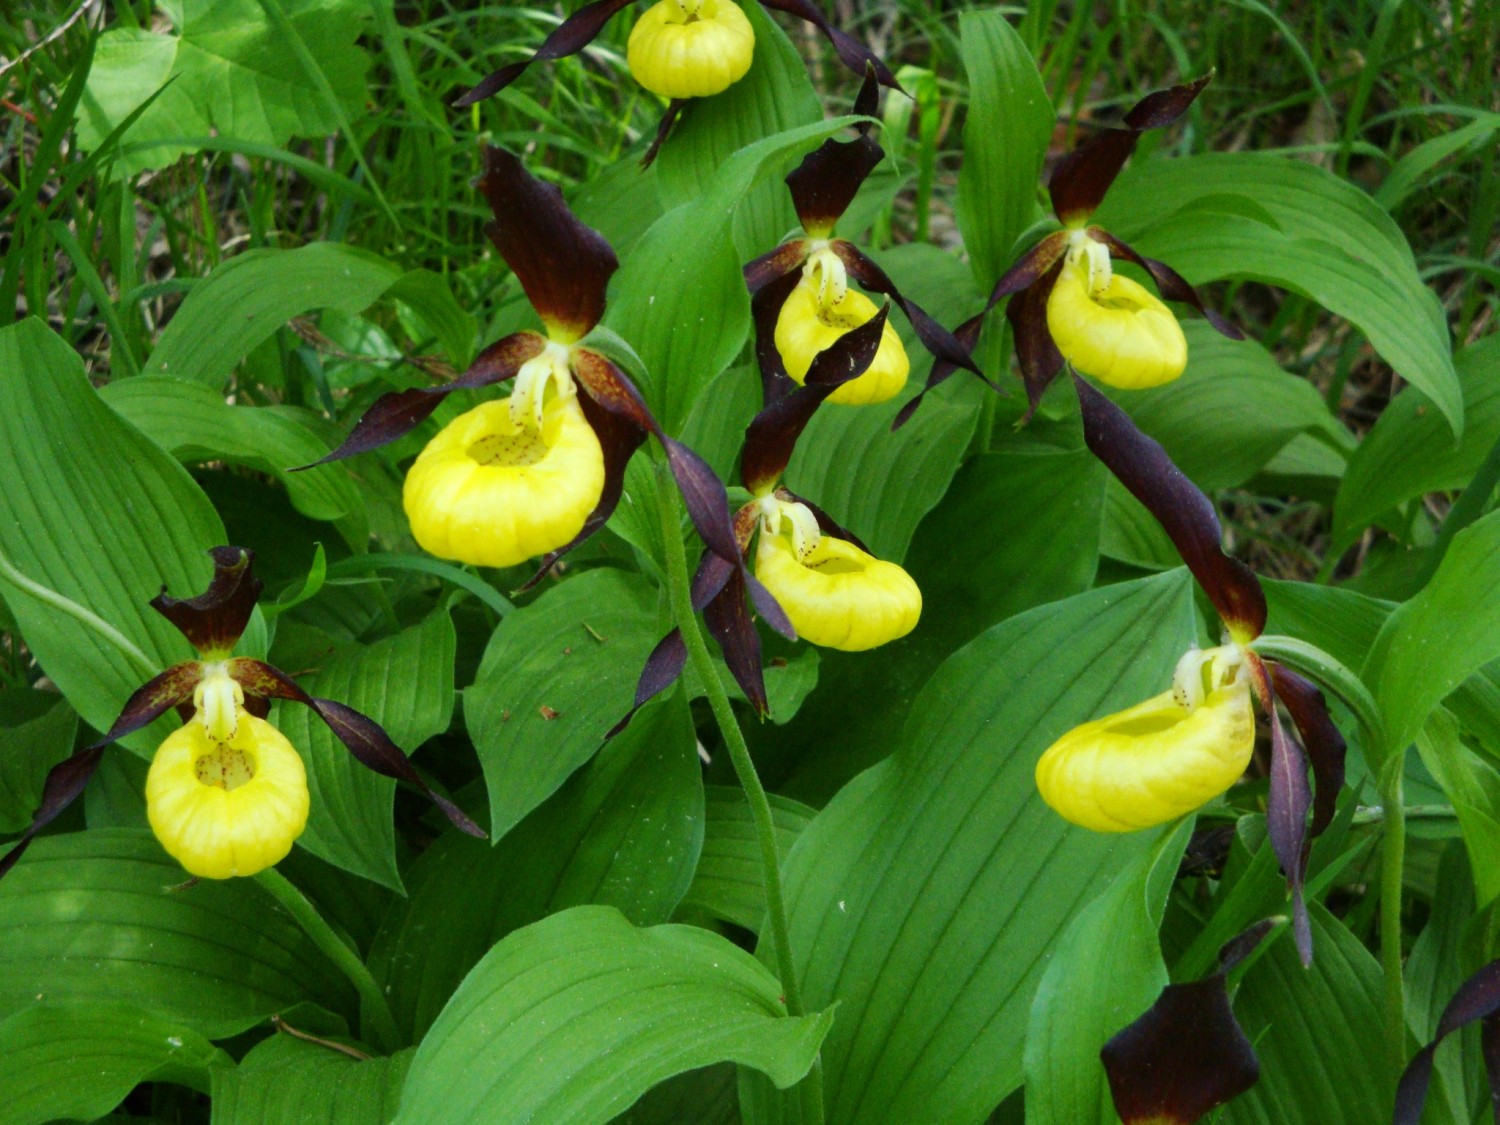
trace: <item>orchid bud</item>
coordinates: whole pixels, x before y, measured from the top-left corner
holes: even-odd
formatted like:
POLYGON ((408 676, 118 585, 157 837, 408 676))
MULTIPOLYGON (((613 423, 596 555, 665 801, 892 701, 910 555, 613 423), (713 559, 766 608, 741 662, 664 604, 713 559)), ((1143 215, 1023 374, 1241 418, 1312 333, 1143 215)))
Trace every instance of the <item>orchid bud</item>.
POLYGON ((755 43, 754 29, 741 9, 730 0, 661 0, 642 15, 629 36, 627 58, 630 71, 642 86, 664 98, 679 99, 711 96, 720 93, 745 76, 751 65, 755 43))

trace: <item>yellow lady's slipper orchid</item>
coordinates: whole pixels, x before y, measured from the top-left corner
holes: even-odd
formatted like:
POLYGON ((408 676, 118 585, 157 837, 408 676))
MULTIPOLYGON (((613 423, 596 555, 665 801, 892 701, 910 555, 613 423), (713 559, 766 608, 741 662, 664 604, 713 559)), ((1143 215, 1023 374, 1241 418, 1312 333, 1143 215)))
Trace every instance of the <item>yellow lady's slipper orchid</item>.
POLYGON ((903 567, 875 558, 849 541, 821 533, 805 505, 783 503, 769 498, 761 503, 778 505, 789 530, 783 534, 775 518, 763 521, 755 567, 756 577, 770 590, 785 611, 799 637, 817 645, 849 651, 865 651, 907 635, 918 622, 922 604, 921 592, 903 567))
POLYGON ((1106 246, 1085 237, 1070 251, 1046 303, 1047 327, 1061 354, 1079 370, 1109 385, 1124 389, 1143 389, 1169 383, 1181 375, 1187 362, 1187 343, 1175 316, 1155 295, 1137 283, 1112 271, 1106 246))
POLYGON ((289 741, 269 723, 240 710, 229 738, 216 738, 198 714, 162 742, 149 769, 146 785, 147 816, 152 829, 166 851, 194 876, 217 879, 252 875, 283 860, 305 827, 309 810, 309 793, 303 763, 289 741))
POLYGON ((516 400, 487 402, 455 419, 428 444, 407 474, 402 498, 413 535, 423 549, 438 557, 483 566, 508 567, 563 546, 577 535, 600 499, 606 481, 602 447, 573 393, 549 399, 541 409, 539 426, 534 411, 513 409, 516 400))
MULTIPOLYGON (((818 354, 848 332, 868 322, 877 312, 877 306, 862 294, 848 287, 841 264, 829 254, 838 276, 831 282, 828 270, 819 266, 816 256, 810 266, 782 306, 776 321, 774 340, 787 374, 801 385, 818 354)), ((887 401, 900 392, 907 380, 910 364, 899 335, 887 321, 874 362, 863 374, 839 387, 826 401, 850 405, 863 405, 887 401)))
POLYGON ((1154 826, 1191 812, 1228 790, 1249 764, 1255 738, 1249 679, 1239 649, 1228 646, 1203 652, 1191 651, 1179 664, 1173 689, 1128 709, 1082 725, 1063 735, 1043 754, 1036 768, 1036 782, 1043 799, 1066 820, 1099 832, 1124 832, 1154 826))
POLYGON ((626 56, 630 71, 642 86, 664 98, 679 99, 710 96, 720 93, 745 76, 751 65, 755 42, 754 29, 745 15, 732 0, 661 0, 642 15, 630 34, 626 56))

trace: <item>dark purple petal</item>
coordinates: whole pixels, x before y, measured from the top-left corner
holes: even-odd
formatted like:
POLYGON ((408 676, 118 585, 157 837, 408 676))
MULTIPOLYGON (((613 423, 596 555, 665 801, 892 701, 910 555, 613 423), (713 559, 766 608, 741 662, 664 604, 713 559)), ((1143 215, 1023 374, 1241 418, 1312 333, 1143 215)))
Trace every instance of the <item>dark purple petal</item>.
POLYGON ((1043 238, 1021 256, 995 284, 985 309, 986 314, 994 309, 1004 298, 1029 288, 1053 271, 1053 267, 1067 251, 1069 234, 1059 230, 1043 238))
POLYGON ((227 655, 246 628, 262 588, 262 583, 252 574, 253 552, 242 547, 220 546, 209 551, 214 563, 214 576, 204 593, 191 598, 177 599, 169 596, 165 585, 149 604, 172 623, 200 653, 227 655))
POLYGON ((751 600, 757 611, 768 626, 788 640, 794 641, 798 639, 795 629, 775 596, 765 587, 753 573, 746 571, 744 577, 749 590, 751 600))
POLYGON ((639 678, 631 708, 605 735, 606 740, 614 737, 624 730, 643 706, 677 682, 685 666, 688 654, 681 630, 674 627, 658 644, 649 655, 639 678))
POLYGON ((1273 849, 1286 875, 1293 902, 1293 933, 1300 959, 1305 967, 1311 964, 1313 955, 1311 930, 1304 893, 1307 858, 1307 817, 1313 801, 1307 775, 1307 761, 1301 746, 1285 732, 1277 707, 1276 693, 1266 665, 1252 653, 1248 653, 1247 661, 1257 691, 1271 724, 1272 744, 1267 811, 1267 827, 1273 849))
POLYGON ((1062 262, 1058 260, 1041 280, 1012 297, 1007 307, 1006 314, 1012 330, 1017 359, 1028 400, 1028 407, 1022 421, 1029 420, 1052 382, 1063 367, 1064 360, 1048 328, 1046 307, 1051 291, 1062 268, 1062 262))
POLYGON ((1150 1010, 1110 1040, 1101 1051, 1116 1111, 1126 1125, 1189 1125, 1254 1085, 1259 1075, 1259 1064, 1251 1045, 1232 1014, 1226 986, 1227 973, 1256 947, 1271 927, 1262 922, 1228 943, 1220 952, 1221 970, 1201 981, 1168 985, 1150 1010))
POLYGON ((1488 1083, 1490 1087, 1491 1108, 1497 1125, 1500 1125, 1500 1019, 1492 1016, 1484 1019, 1481 1025, 1481 1053, 1488 1083))
POLYGON ((1097 209, 1125 163, 1133 153, 1140 135, 1137 130, 1108 128, 1096 133, 1083 144, 1059 161, 1047 186, 1057 219, 1072 227, 1085 220, 1097 209))
POLYGON ((755 292, 751 302, 752 316, 755 328, 755 351, 763 386, 763 402, 770 404, 794 392, 798 385, 788 374, 775 339, 775 331, 783 305, 801 280, 801 273, 794 270, 769 283, 755 292))
POLYGON ((863 43, 832 25, 813 0, 760 0, 764 7, 784 12, 812 24, 830 41, 844 65, 856 74, 864 77, 872 70, 879 84, 891 89, 902 89, 884 62, 863 43))
POLYGON ((1090 228, 1089 234, 1109 247, 1113 255, 1135 263, 1150 274, 1165 299, 1189 304, 1202 313, 1212 326, 1224 336, 1237 340, 1245 339, 1244 333, 1221 315, 1205 305, 1195 288, 1174 270, 1163 262, 1145 257, 1121 240, 1098 228, 1090 228))
POLYGON ((455 107, 463 108, 490 97, 510 84, 534 62, 559 59, 580 52, 596 37, 610 18, 629 4, 631 0, 596 0, 577 11, 554 30, 533 55, 492 72, 453 103, 455 107))
POLYGON ((687 104, 687 100, 674 98, 669 103, 660 119, 653 139, 641 161, 642 169, 649 168, 654 162, 671 131, 687 104))
POLYGON ((782 244, 775 249, 755 259, 742 268, 747 287, 752 294, 757 293, 768 284, 783 277, 802 266, 809 256, 808 240, 799 238, 782 244))
POLYGON ((1144 434, 1120 408, 1076 375, 1074 381, 1080 400, 1086 444, 1111 472, 1157 519, 1238 642, 1243 644, 1263 633, 1267 613, 1265 597, 1257 576, 1246 565, 1223 554, 1222 532, 1213 504, 1175 465, 1156 441, 1144 434))
MULTIPOLYGON (((898 431, 909 421, 921 404, 926 394, 948 379, 958 370, 958 366, 936 359, 931 368, 925 386, 899 410, 891 424, 891 432, 898 431)), ((983 327, 985 311, 962 323, 953 333, 954 337, 966 351, 972 352, 977 343, 983 327)))
POLYGON ((7 853, 0 860, 0 878, 4 877, 17 863, 39 831, 58 816, 82 793, 100 761, 107 743, 101 742, 78 752, 54 766, 50 769, 45 780, 40 804, 31 822, 7 853))
POLYGON ((937 359, 969 371, 990 382, 975 364, 967 348, 914 302, 905 298, 894 283, 876 263, 851 243, 839 239, 831 245, 852 276, 867 290, 889 296, 907 316, 924 347, 937 359))
POLYGON ((1309 831, 1310 838, 1315 838, 1329 826, 1335 814, 1338 795, 1344 784, 1345 774, 1346 742, 1331 717, 1323 694, 1315 684, 1283 665, 1271 664, 1270 669, 1275 691, 1296 725, 1311 763, 1315 788, 1312 822, 1309 831))
MULTIPOLYGON (((1500 1012, 1500 959, 1485 965, 1461 986, 1443 1012, 1434 1039, 1414 1056, 1401 1076, 1396 1095, 1393 1125, 1418 1125, 1425 1102, 1436 1049, 1448 1035, 1477 1020, 1489 1021, 1500 1012)), ((1493 1096, 1496 1080, 1491 1058, 1495 1045, 1493 1031, 1487 1026, 1484 1038, 1486 1068, 1489 1073, 1493 1096)))
POLYGON ((532 306, 550 329, 563 336, 579 339, 602 319, 608 281, 618 267, 617 257, 607 241, 572 214, 558 188, 532 176, 518 157, 503 149, 488 145, 485 150, 485 171, 480 184, 495 218, 485 231, 520 282, 532 306))
POLYGON ((120 714, 102 738, 94 746, 103 747, 147 726, 168 711, 191 700, 195 689, 203 677, 203 664, 198 661, 187 661, 170 667, 147 682, 130 696, 120 714))
POLYGON ((1212 77, 1211 72, 1191 82, 1149 93, 1125 114, 1124 123, 1128 128, 1141 131, 1164 127, 1177 121, 1190 107, 1199 94, 1209 83, 1212 77))
POLYGON ((378 774, 411 784, 427 796, 459 830, 478 838, 485 838, 485 832, 451 801, 432 790, 412 765, 406 755, 374 720, 337 701, 313 697, 281 671, 261 661, 245 658, 229 661, 229 672, 248 695, 291 700, 308 706, 319 716, 360 763, 378 774))
POLYGON ((747 607, 747 572, 741 567, 730 572, 725 586, 704 608, 704 621, 722 650, 728 668, 757 714, 763 717, 769 712, 762 671, 760 638, 747 607))
MULTIPOLYGON (((605 483, 598 502, 579 532, 570 542, 546 555, 542 560, 535 574, 520 588, 520 592, 530 589, 549 573, 559 560, 586 541, 608 523, 622 495, 626 468, 630 459, 647 437, 647 432, 627 418, 611 412, 595 403, 588 395, 581 395, 579 399, 580 406, 600 442, 604 459, 605 483)), ((579 356, 586 354, 580 349, 579 356)))
POLYGON ((759 497, 774 486, 789 462, 798 440, 820 405, 841 386, 866 372, 877 356, 889 309, 888 303, 863 325, 842 335, 814 358, 807 375, 806 385, 770 402, 756 415, 747 428, 741 459, 741 477, 745 487, 759 497))
POLYGON ((513 378, 523 364, 541 353, 548 342, 539 333, 526 331, 505 337, 483 350, 471 365, 461 376, 447 384, 387 393, 376 400, 360 419, 342 444, 322 459, 304 468, 344 459, 388 444, 404 436, 429 417, 449 394, 459 390, 481 388, 513 378))
POLYGON ((885 152, 872 136, 862 134, 853 141, 826 140, 819 148, 808 154, 786 178, 797 214, 805 230, 814 237, 827 238, 868 176, 884 160, 885 152))

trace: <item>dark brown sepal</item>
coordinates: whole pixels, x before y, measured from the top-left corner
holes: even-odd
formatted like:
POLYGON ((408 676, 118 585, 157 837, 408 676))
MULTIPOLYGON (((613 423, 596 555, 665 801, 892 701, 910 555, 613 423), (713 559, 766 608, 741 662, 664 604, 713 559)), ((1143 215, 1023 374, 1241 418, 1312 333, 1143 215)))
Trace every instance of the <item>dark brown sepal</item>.
POLYGON ((248 695, 289 700, 307 705, 319 716, 360 763, 378 774, 411 784, 427 796, 461 832, 479 838, 485 838, 485 832, 451 801, 434 791, 414 768, 406 755, 374 720, 337 701, 313 697, 283 672, 264 662, 247 658, 237 658, 229 662, 229 673, 248 695))
POLYGON ((900 91, 901 87, 885 63, 864 44, 831 24, 813 0, 760 0, 764 7, 784 12, 812 24, 830 41, 843 64, 862 78, 872 71, 880 85, 900 91))
POLYGON ((1283 665, 1270 663, 1269 668, 1276 693, 1294 721, 1310 761, 1315 786, 1312 821, 1309 830, 1309 838, 1316 838, 1331 824, 1336 811, 1337 799, 1345 780, 1346 741, 1332 719, 1323 693, 1314 683, 1283 665))
POLYGON ((600 442, 604 460, 605 482, 599 501, 576 536, 569 543, 545 555, 535 573, 516 593, 528 591, 550 572, 559 560, 585 542, 607 524, 618 504, 623 491, 626 468, 630 459, 647 437, 647 432, 627 418, 601 407, 586 394, 578 397, 580 406, 600 442))
POLYGON ((522 285, 530 303, 548 326, 578 339, 594 327, 603 316, 607 284, 619 263, 608 241, 573 215, 558 188, 533 176, 518 157, 504 149, 487 145, 484 152, 485 172, 479 182, 495 218, 484 229, 522 285))
POLYGON ((670 100, 659 121, 652 141, 641 161, 642 170, 649 168, 653 164, 676 122, 687 105, 687 99, 674 99, 670 100))
POLYGON ((764 286, 754 293, 751 302, 752 317, 755 329, 755 352, 763 386, 763 403, 773 403, 795 392, 798 385, 787 372, 775 339, 775 332, 782 308, 792 292, 801 281, 800 271, 793 270, 764 286))
POLYGON ((207 589, 195 597, 180 599, 169 597, 165 584, 149 604, 172 623, 203 656, 227 655, 244 631, 263 587, 252 571, 253 552, 244 548, 226 545, 213 548, 208 552, 213 559, 214 575, 207 589))
POLYGON ((1220 971, 1200 981, 1168 985, 1146 1013, 1115 1036, 1100 1050, 1116 1112, 1126 1125, 1192 1125, 1212 1110, 1252 1087, 1259 1078, 1259 1064, 1251 1045, 1233 1016, 1226 985, 1228 972, 1255 948, 1271 927, 1262 922, 1231 941, 1220 952, 1220 971))
POLYGON ((1286 876, 1293 903, 1293 933, 1298 953, 1304 967, 1311 966, 1313 955, 1311 928, 1304 893, 1307 858, 1307 821, 1313 798, 1307 775, 1307 759, 1300 744, 1285 732, 1277 706, 1276 693, 1268 667, 1254 653, 1246 652, 1246 662, 1258 697, 1270 721, 1272 745, 1267 806, 1267 828, 1273 849, 1286 876))
POLYGON ((1221 547, 1222 531, 1213 504, 1174 464, 1158 442, 1143 433, 1119 407, 1076 375, 1073 379, 1080 399, 1085 442, 1109 470, 1157 519, 1240 645, 1263 633, 1267 613, 1265 595, 1257 577, 1246 565, 1225 555, 1221 547))
POLYGON ((763 495, 773 487, 789 463, 797 442, 819 406, 841 386, 866 372, 877 356, 889 309, 888 303, 864 324, 842 335, 814 358, 807 374, 805 385, 784 396, 771 401, 756 415, 747 428, 741 458, 741 478, 746 488, 754 495, 763 495))
POLYGON ((805 230, 814 237, 827 238, 868 176, 884 160, 885 152, 872 136, 862 133, 851 142, 829 138, 818 148, 808 154, 786 178, 797 214, 805 230))
POLYGON ((428 418, 448 395, 459 390, 482 388, 513 378, 523 364, 541 353, 547 344, 546 338, 535 332, 523 331, 503 338, 482 351, 466 371, 455 380, 440 386, 416 388, 384 394, 367 410, 341 445, 325 457, 303 469, 347 458, 384 446, 404 436, 428 418))
POLYGON ((1203 314, 1213 328, 1229 339, 1245 340, 1245 333, 1204 303, 1194 287, 1172 268, 1161 261, 1145 257, 1121 240, 1098 228, 1089 228, 1089 235, 1109 247, 1112 255, 1134 263, 1148 272, 1165 299, 1189 304, 1203 314))
POLYGON ((1193 81, 1147 94, 1126 113, 1123 122, 1130 129, 1145 131, 1171 125, 1181 118, 1212 79, 1211 72, 1193 81))
POLYGON ((871 553, 867 545, 852 532, 837 522, 823 509, 811 501, 785 488, 778 488, 775 493, 777 498, 792 503, 800 504, 807 508, 813 515, 823 533, 849 542, 867 553, 871 553))
POLYGON ((772 282, 784 277, 803 266, 809 255, 809 243, 807 239, 797 238, 780 245, 766 254, 753 260, 742 268, 747 287, 753 295, 772 282))
POLYGON ((1500 1055, 1500 1033, 1497 1029, 1497 1021, 1500 1017, 1500 959, 1488 963, 1461 985, 1442 1013, 1434 1039, 1414 1056, 1403 1073, 1397 1088, 1393 1125, 1419 1125, 1431 1076, 1436 1049, 1448 1035, 1477 1020, 1485 1021, 1481 1037, 1485 1064, 1491 1087, 1492 1104, 1496 1101, 1497 1079, 1496 1057, 1500 1055))
POLYGON ((967 348, 914 302, 904 297, 895 284, 876 263, 851 243, 838 239, 831 246, 852 276, 868 291, 889 296, 906 315, 923 346, 938 360, 969 371, 990 384, 988 379, 975 364, 967 348))
POLYGON ((510 84, 534 62, 552 60, 579 53, 597 36, 609 19, 629 4, 631 0, 596 0, 577 11, 548 35, 539 49, 527 58, 507 65, 491 73, 453 102, 454 107, 464 108, 492 96, 510 84))
POLYGON ((1051 335, 1047 320, 1047 301, 1063 265, 1059 259, 1038 282, 1022 290, 1011 299, 1006 310, 1007 320, 1011 325, 1016 355, 1028 401, 1023 421, 1031 418, 1051 384, 1064 365, 1064 359, 1051 335))

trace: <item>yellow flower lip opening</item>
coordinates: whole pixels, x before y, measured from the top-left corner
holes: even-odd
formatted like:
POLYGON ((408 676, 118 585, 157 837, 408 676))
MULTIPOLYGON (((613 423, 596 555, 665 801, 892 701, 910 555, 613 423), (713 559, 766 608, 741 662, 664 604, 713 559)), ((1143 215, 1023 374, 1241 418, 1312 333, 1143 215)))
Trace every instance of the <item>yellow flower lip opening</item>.
POLYGON ((1191 650, 1178 665, 1172 689, 1125 710, 1081 725, 1063 735, 1043 754, 1036 767, 1036 783, 1045 802, 1068 821, 1099 832, 1126 832, 1154 826, 1190 813, 1225 792, 1245 772, 1254 746, 1254 718, 1247 673, 1237 645, 1203 651, 1191 650))
POLYGON ((212 737, 199 714, 163 741, 154 758, 146 782, 147 819, 164 849, 194 876, 217 879, 252 875, 283 860, 306 825, 310 802, 304 765, 289 741, 268 723, 241 710, 233 737, 221 741, 212 737))
POLYGON ((1047 327, 1061 354, 1079 370, 1109 385, 1124 389, 1143 389, 1169 383, 1181 375, 1187 362, 1187 344, 1181 328, 1172 312, 1152 293, 1134 281, 1112 272, 1106 248, 1078 230, 1071 238, 1067 257, 1047 301, 1047 327))
MULTIPOLYGON (((817 356, 848 332, 863 325, 876 315, 879 309, 869 298, 848 287, 841 262, 836 273, 822 267, 815 257, 782 306, 774 329, 774 341, 788 375, 801 385, 817 356)), ((867 405, 886 401, 897 395, 906 384, 911 364, 898 333, 887 321, 874 362, 863 374, 837 388, 826 401, 848 405, 867 405)))
POLYGON ((567 349, 554 345, 524 366, 508 400, 487 402, 455 419, 430 442, 407 473, 402 498, 414 538, 423 549, 438 557, 482 566, 509 567, 567 544, 579 533, 601 497, 605 482, 603 450, 582 409, 566 366, 567 349))
POLYGON ((901 567, 874 557, 848 541, 818 532, 816 522, 804 505, 775 501, 785 518, 785 530, 763 517, 755 566, 756 576, 777 598, 800 637, 814 644, 846 651, 865 651, 907 635, 919 621, 922 601, 919 587, 901 567))
POLYGON ((678 99, 711 96, 722 92, 747 74, 754 56, 755 32, 744 12, 731 0, 661 0, 642 15, 633 28, 627 46, 627 64, 640 85, 663 98, 678 99))

